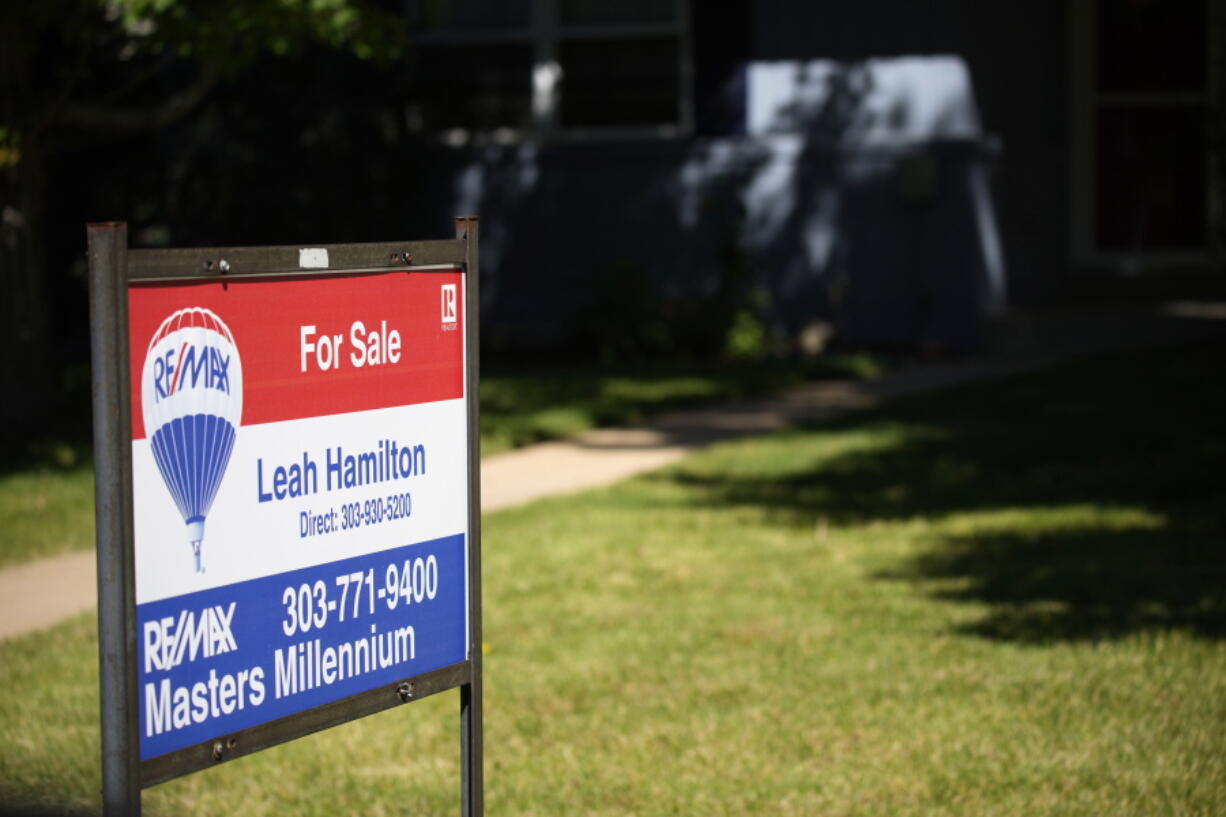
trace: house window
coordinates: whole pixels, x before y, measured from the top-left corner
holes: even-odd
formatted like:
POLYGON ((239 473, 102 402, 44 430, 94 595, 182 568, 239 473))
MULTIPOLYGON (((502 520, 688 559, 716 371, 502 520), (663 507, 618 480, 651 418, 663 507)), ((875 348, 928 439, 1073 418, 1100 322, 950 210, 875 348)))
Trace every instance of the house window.
POLYGON ((559 58, 562 74, 560 97, 559 124, 564 128, 668 127, 679 124, 679 81, 678 47, 674 37, 633 39, 564 40, 560 43, 559 58), (614 72, 610 66, 619 66, 614 72))
POLYGON ((406 12, 413 35, 410 124, 419 130, 444 134, 492 134, 514 139, 530 133, 571 137, 586 135, 686 133, 690 131, 689 39, 686 0, 449 0, 409 0, 406 12))
POLYGON ((1200 0, 1083 0, 1074 5, 1073 33, 1074 177, 1074 250, 1079 263, 1114 266, 1134 270, 1205 258, 1209 240, 1210 208, 1209 109, 1210 91, 1208 3, 1200 0))

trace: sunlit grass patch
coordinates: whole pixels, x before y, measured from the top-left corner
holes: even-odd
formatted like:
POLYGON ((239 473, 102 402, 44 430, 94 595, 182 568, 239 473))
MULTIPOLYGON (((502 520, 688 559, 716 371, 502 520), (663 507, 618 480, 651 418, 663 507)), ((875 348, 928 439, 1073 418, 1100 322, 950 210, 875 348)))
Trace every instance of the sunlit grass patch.
POLYGON ((1034 539, 1046 534, 1093 530, 1129 531, 1159 531, 1170 523, 1165 517, 1144 508, 1078 503, 1074 504, 1030 507, 1001 508, 952 513, 939 520, 943 535, 958 537, 971 537, 1011 531, 1025 531, 1034 539))
POLYGON ((0 673, 7 692, 0 696, 0 734, 5 748, 0 753, 0 807, 54 809, 62 811, 97 810, 100 800, 98 693, 96 618, 92 614, 79 616, 50 631, 0 643, 0 673))
POLYGON ((80 464, 65 468, 36 467, 14 473, 0 474, 0 566, 16 563, 67 551, 91 548, 94 542, 94 484, 92 468, 89 464, 80 464))

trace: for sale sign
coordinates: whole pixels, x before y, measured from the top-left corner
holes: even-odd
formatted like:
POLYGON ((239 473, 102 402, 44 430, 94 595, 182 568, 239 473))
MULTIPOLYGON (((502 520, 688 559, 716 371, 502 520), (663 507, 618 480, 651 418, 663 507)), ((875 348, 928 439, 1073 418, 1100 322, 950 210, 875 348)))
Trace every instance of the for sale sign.
POLYGON ((137 284, 128 289, 133 509, 140 757, 145 759, 322 705, 400 679, 465 661, 468 656, 468 442, 462 273, 458 270, 421 273, 396 271, 332 277, 137 284))
POLYGON ((103 814, 139 815, 142 788, 338 724, 453 688, 459 691, 461 814, 480 815, 483 801, 480 576, 479 454, 476 433, 477 219, 456 218, 456 239, 302 248, 291 246, 128 250, 124 223, 88 225, 97 525, 103 814))

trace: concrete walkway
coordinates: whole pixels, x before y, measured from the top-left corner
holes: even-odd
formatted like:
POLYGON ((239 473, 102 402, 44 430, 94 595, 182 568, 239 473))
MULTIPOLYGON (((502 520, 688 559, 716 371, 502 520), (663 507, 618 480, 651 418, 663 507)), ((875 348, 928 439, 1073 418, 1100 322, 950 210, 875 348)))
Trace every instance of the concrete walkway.
MULTIPOLYGON (((914 364, 872 381, 812 382, 780 395, 671 414, 639 427, 594 430, 567 441, 545 443, 488 457, 482 461, 482 511, 495 511, 546 497, 590 489, 665 466, 710 443, 781 429, 800 422, 818 422, 846 412, 874 407, 890 398, 1041 369, 1077 356, 1127 348, 1158 347, 1226 338, 1226 304, 1171 304, 1157 311, 1152 308, 1077 310, 1012 315, 997 325, 983 355, 958 361, 914 364)), ((96 606, 95 564, 93 551, 66 555, 0 571, 0 639, 34 631, 96 606)))

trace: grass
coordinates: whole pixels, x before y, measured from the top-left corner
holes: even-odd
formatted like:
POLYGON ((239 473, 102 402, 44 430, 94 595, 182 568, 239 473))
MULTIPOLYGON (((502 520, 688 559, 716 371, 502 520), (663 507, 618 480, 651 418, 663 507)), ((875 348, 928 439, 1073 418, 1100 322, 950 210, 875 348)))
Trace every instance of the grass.
POLYGON ((92 464, 78 447, 60 444, 45 447, 18 468, 0 472, 0 567, 70 551, 94 548, 94 484, 92 464))
POLYGON ((735 399, 794 386, 808 379, 839 377, 870 377, 882 371, 878 360, 864 355, 829 355, 801 365, 776 363, 694 364, 620 370, 566 365, 493 366, 482 372, 481 396, 482 453, 489 454, 541 441, 568 437, 596 427, 639 423, 659 413, 705 402, 735 399))
MULTIPOLYGON (((481 386, 481 451, 491 454, 545 440, 568 437, 598 426, 639 423, 654 414, 700 403, 732 399, 795 385, 810 377, 869 377, 881 370, 876 360, 863 355, 830 355, 800 367, 786 367, 781 364, 719 366, 681 365, 636 371, 613 371, 540 363, 495 367, 483 375, 481 386)), ((0 462, 0 568, 30 560, 94 547, 93 473, 88 444, 35 440, 15 458, 0 462)))
MULTIPOLYGON (((918 398, 828 425, 718 446, 664 471, 575 497, 553 499, 490 515, 485 525, 486 795, 490 814, 917 815, 1221 814, 1226 785, 1226 390, 1219 376, 1226 350, 1210 348, 1177 353, 1117 356, 1052 372, 918 398)), ((456 697, 448 693, 151 789, 144 796, 149 814, 218 813, 241 803, 246 814, 456 813, 456 697)), ((48 633, 0 644, 0 803, 49 809, 97 808, 96 680, 92 617, 83 617, 48 633)))

